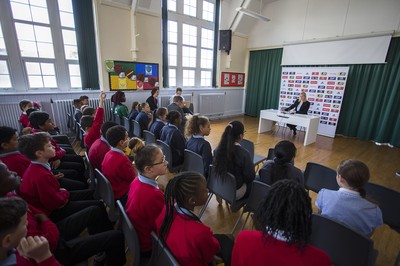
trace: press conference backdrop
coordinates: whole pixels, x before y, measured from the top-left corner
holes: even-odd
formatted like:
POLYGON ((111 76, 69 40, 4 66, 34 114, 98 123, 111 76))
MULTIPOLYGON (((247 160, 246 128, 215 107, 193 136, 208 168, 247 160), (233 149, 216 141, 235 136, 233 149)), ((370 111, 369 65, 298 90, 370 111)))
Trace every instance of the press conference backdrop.
POLYGON ((292 104, 295 100, 299 98, 301 92, 305 92, 310 103, 310 108, 308 114, 320 115, 320 123, 318 129, 318 134, 328 136, 334 138, 338 121, 346 84, 349 67, 283 67, 282 70, 280 94, 279 109, 286 108, 292 104))

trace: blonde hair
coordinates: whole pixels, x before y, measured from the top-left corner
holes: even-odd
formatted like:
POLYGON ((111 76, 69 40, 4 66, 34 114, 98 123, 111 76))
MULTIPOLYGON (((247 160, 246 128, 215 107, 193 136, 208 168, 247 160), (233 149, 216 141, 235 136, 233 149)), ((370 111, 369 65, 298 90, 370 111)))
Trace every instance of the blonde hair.
POLYGON ((136 155, 138 150, 141 148, 145 146, 145 145, 144 141, 139 138, 135 137, 134 137, 130 139, 128 143, 128 147, 126 148, 129 148, 129 155, 134 157, 134 159, 136 159, 136 155))

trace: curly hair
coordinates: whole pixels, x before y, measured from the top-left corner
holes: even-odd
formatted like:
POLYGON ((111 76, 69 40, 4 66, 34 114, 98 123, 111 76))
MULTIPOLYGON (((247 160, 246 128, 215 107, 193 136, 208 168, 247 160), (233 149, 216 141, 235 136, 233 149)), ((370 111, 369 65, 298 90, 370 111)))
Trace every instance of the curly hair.
MULTIPOLYGON (((161 241, 165 244, 167 238, 169 233, 170 228, 173 222, 173 218, 175 211, 175 202, 178 208, 180 208, 184 206, 187 199, 198 192, 199 186, 204 179, 202 175, 196 172, 186 171, 188 172, 182 172, 177 175, 172 179, 169 182, 164 192, 165 205, 165 209, 166 209, 164 218, 160 228, 160 232, 159 233, 161 241)), ((193 220, 201 222, 199 218, 195 215, 189 216, 181 216, 185 219, 193 220)))
POLYGON ((367 165, 362 162, 357 160, 353 160, 349 159, 350 160, 345 160, 341 161, 337 168, 337 172, 341 177, 345 179, 348 185, 358 191, 361 197, 365 198, 366 194, 364 187, 368 181, 370 177, 370 173, 367 165))
POLYGON ((281 234, 286 238, 289 245, 296 244, 298 249, 301 250, 306 244, 311 232, 311 216, 312 214, 311 199, 302 186, 297 182, 293 180, 281 180, 275 183, 274 183, 265 199, 261 203, 254 215, 254 224, 257 230, 262 231, 263 238, 268 241, 277 234, 281 234))
POLYGON ((200 116, 194 115, 192 117, 187 120, 185 128, 185 135, 186 137, 190 137, 193 135, 198 135, 200 132, 201 134, 200 126, 204 127, 209 123, 210 123, 208 118, 204 116, 200 116))

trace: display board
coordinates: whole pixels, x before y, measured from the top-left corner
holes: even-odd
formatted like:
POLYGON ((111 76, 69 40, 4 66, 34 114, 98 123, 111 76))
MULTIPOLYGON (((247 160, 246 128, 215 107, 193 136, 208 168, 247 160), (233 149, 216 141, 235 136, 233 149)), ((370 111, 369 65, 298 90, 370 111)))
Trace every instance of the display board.
POLYGON ((152 63, 132 62, 124 61, 120 61, 106 60, 105 64, 109 75, 109 82, 111 91, 122 90, 150 90, 154 88, 159 86, 159 81, 158 64, 152 63))
POLYGON ((221 87, 244 87, 245 74, 243 73, 224 72, 221 72, 221 87))
POLYGON ((299 98, 301 92, 305 92, 310 103, 310 108, 308 114, 320 115, 320 123, 318 129, 318 134, 334 137, 339 117, 341 107, 344 95, 349 67, 283 67, 282 70, 279 109, 288 108, 295 100, 299 98))

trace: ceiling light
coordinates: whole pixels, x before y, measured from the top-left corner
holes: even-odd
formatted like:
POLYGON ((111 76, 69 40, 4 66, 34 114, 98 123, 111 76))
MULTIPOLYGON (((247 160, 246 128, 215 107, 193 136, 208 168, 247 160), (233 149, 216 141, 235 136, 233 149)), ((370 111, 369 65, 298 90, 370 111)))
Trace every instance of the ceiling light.
POLYGON ((270 19, 260 14, 250 10, 243 7, 240 7, 236 8, 236 11, 240 12, 244 14, 255 18, 258 19, 262 20, 266 22, 270 21, 270 19))

